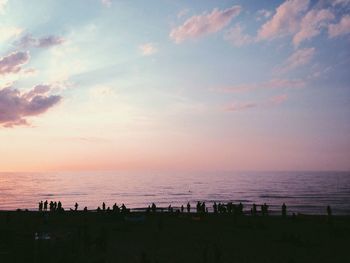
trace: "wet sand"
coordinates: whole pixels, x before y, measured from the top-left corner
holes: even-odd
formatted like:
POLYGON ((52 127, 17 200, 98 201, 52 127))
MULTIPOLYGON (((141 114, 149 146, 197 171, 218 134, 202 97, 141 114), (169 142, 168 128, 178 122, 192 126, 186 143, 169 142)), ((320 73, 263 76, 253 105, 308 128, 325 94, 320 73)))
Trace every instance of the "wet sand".
POLYGON ((115 262, 257 262, 350 262, 350 216, 341 216, 333 217, 331 221, 325 216, 301 216, 283 218, 279 216, 236 216, 225 214, 216 215, 212 214, 199 215, 194 213, 173 214, 165 213, 148 214, 144 212, 133 212, 126 215, 103 212, 66 212, 62 213, 36 212, 8 212, 0 211, 0 262, 115 262))

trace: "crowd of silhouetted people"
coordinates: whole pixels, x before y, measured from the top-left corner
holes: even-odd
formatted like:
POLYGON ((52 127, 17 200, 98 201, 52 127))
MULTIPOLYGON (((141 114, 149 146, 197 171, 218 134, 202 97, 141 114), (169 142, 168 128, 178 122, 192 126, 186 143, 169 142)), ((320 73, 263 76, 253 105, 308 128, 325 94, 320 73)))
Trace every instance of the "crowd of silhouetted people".
MULTIPOLYGON (((243 207, 243 203, 236 204, 229 202, 225 204, 220 202, 218 203, 214 202, 212 212, 215 214, 225 214, 242 215, 244 214, 243 207)), ((38 207, 39 211, 61 212, 65 211, 62 205, 61 201, 49 201, 45 200, 39 202, 38 207)), ((118 206, 115 202, 112 208, 106 206, 105 202, 103 202, 102 205, 97 207, 96 212, 107 212, 122 213, 124 214, 130 212, 130 208, 127 208, 125 204, 118 206)), ((266 203, 259 205, 253 203, 249 213, 253 216, 261 215, 264 216, 269 216, 269 207, 266 203), (260 210, 257 208, 260 207, 260 210)), ((209 213, 208 207, 207 207, 205 202, 198 201, 196 205, 196 214, 202 214, 209 213)), ((164 207, 157 207, 155 203, 153 203, 147 207, 145 211, 148 213, 164 212, 164 207)), ((170 204, 166 211, 170 213, 176 212, 177 213, 185 213, 185 206, 183 205, 179 208, 174 209, 170 204)), ((287 207, 284 202, 281 207, 281 213, 282 217, 287 217, 287 207)), ((329 218, 332 216, 332 211, 330 206, 327 206, 326 210, 329 218)), ((70 208, 69 211, 78 211, 79 204, 75 202, 74 209, 70 208)), ((191 213, 191 205, 188 201, 186 208, 187 213, 191 213)), ((85 206, 83 209, 84 213, 88 211, 88 208, 85 206)))

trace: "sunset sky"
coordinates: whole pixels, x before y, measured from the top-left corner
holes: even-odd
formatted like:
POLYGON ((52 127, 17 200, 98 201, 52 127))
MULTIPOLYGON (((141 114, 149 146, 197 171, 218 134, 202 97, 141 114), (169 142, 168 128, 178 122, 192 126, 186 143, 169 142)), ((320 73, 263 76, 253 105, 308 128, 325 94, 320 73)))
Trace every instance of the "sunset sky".
POLYGON ((0 0, 0 171, 125 170, 350 170, 350 0, 288 0, 284 1, 222 0, 161 0, 155 1, 133 0, 0 0))

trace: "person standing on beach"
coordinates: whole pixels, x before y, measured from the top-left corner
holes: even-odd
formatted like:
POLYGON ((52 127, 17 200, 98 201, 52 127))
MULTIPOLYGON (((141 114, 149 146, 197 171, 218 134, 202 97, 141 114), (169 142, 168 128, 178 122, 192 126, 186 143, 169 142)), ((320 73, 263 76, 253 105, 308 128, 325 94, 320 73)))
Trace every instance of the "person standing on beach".
POLYGON ((47 199, 44 203, 44 211, 47 211, 48 203, 47 199))
POLYGON ((75 211, 79 210, 78 209, 78 203, 75 203, 75 211))
POLYGON ((285 203, 283 203, 282 208, 282 217, 286 217, 287 211, 286 209, 288 208, 286 207, 285 203))
POLYGON ((190 211, 191 207, 189 201, 187 204, 187 212, 190 213, 190 211))

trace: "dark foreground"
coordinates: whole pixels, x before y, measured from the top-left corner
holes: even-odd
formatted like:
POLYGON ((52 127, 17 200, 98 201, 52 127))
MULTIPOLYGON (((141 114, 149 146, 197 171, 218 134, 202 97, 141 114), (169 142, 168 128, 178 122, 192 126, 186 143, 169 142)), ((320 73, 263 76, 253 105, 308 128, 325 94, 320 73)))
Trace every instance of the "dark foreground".
POLYGON ((48 213, 36 212, 0 212, 0 263, 13 262, 115 262, 153 262, 199 262, 203 263, 216 262, 289 262, 350 262, 350 217, 333 217, 331 221, 326 217, 318 216, 300 216, 284 218, 277 216, 264 217, 221 215, 208 214, 202 215, 182 213, 178 214, 159 213, 153 214, 134 212, 127 215, 109 213, 83 212, 48 213))

